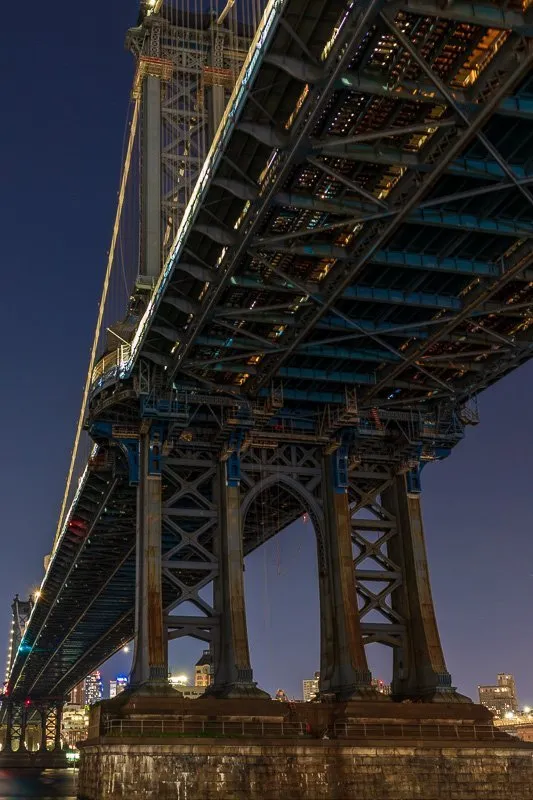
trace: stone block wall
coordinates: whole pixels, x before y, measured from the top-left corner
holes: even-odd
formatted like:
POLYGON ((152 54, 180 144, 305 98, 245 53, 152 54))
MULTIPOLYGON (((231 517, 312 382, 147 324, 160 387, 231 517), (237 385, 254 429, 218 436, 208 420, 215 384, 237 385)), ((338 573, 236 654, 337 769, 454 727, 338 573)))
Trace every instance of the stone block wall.
POLYGON ((88 744, 83 747, 79 779, 79 800, 241 800, 533 800, 533 749, 525 745, 453 747, 436 744, 427 745, 383 744, 374 746, 349 745, 341 741, 313 740, 302 742, 274 740, 244 744, 234 740, 200 741, 196 739, 183 739, 177 742, 158 742, 88 744))

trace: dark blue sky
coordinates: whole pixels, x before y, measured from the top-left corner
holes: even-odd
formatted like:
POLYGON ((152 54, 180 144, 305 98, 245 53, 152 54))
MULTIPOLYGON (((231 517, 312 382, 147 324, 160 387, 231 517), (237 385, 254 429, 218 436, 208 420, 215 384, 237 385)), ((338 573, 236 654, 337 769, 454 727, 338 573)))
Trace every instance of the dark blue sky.
MULTIPOLYGON (((37 0, 30 0, 21 7, 11 3, 2 9, 2 64, 4 123, 0 129, 0 150, 3 197, 1 223, 3 291, 0 296, 1 377, 0 412, 3 452, 0 488, 1 530, 0 585, 0 651, 7 646, 11 600, 16 591, 23 595, 42 580, 42 558, 51 549, 82 391, 113 221, 133 60, 123 49, 125 31, 136 19, 137 0, 118 0, 100 5, 58 0, 49 7, 37 0)), ((498 670, 516 673, 521 701, 533 705, 533 649, 530 612, 533 593, 533 515, 531 483, 533 472, 533 369, 527 365, 481 398, 481 421, 446 463, 428 466, 423 475, 425 521, 437 613, 450 671, 461 690, 472 695, 478 682, 492 682, 498 670)), ((283 686, 291 696, 301 694, 301 680, 318 668, 318 610, 315 547, 311 528, 299 524, 247 560, 246 580, 251 646, 257 681, 270 691, 283 686)), ((202 645, 183 643, 172 650, 172 664, 186 673, 202 645)), ((371 653, 377 673, 388 679, 385 657, 371 653)), ((127 667, 125 655, 105 670, 106 677, 127 667)))

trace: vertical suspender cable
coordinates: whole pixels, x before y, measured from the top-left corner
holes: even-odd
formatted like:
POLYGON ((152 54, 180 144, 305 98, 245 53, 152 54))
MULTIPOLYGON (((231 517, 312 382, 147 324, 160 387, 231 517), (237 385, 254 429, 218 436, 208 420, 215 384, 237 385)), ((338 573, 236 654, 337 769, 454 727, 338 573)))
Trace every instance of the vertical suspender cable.
POLYGON ((91 382, 100 336, 114 259, 126 189, 139 116, 140 101, 136 99, 135 101, 125 162, 123 168, 117 207, 111 243, 106 270, 96 326, 82 401, 66 484, 56 531, 52 553, 55 551, 63 526, 80 438, 82 432, 91 382))

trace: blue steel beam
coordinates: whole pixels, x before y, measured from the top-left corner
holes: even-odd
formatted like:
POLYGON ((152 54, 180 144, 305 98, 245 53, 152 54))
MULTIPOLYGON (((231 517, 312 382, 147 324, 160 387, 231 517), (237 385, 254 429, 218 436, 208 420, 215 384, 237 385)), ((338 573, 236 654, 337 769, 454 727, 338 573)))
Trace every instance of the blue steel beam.
MULTIPOLYGON (((461 304, 454 298, 447 295, 440 295, 433 293, 393 290, 363 286, 355 286, 347 289, 342 295, 343 299, 349 299, 398 305, 408 305, 435 308, 458 309, 461 304)), ((266 283, 257 276, 235 276, 232 280, 232 284, 246 288, 258 288, 276 292, 281 291, 292 292, 301 296, 305 289, 294 286, 289 281, 284 285, 279 282, 271 283, 266 283)), ((323 302, 323 298, 316 286, 307 286, 308 292, 313 294, 318 302, 323 302)))
MULTIPOLYGON (((384 303, 399 306, 412 306, 416 307, 458 310, 462 307, 460 301, 449 295, 440 295, 435 293, 413 292, 365 286, 354 286, 346 289, 342 295, 342 299, 370 302, 384 303)), ((257 309, 224 307, 215 310, 216 316, 230 317, 239 319, 245 316, 255 320, 267 320, 267 317, 258 305, 257 309)), ((313 297, 319 302, 324 302, 324 298, 319 294, 313 292, 313 297)), ((269 285, 260 283, 256 285, 268 290, 269 285)))
POLYGON ((415 269, 472 276, 489 277, 497 277, 502 273, 498 264, 487 262, 458 258, 441 258, 436 256, 412 252, 388 250, 379 250, 372 256, 372 262, 389 266, 415 269))
POLYGON ((277 371, 277 375, 282 378, 286 378, 328 382, 353 385, 355 384, 374 385, 376 381, 375 375, 367 373, 355 373, 340 371, 330 371, 318 369, 291 367, 282 367, 277 371))
MULTIPOLYGON (((419 82, 412 82, 404 81, 401 87, 388 86, 381 81, 366 75, 354 72, 345 74, 337 81, 336 88, 341 89, 349 89, 362 94, 373 95, 390 99, 437 105, 441 105, 443 100, 432 85, 419 82)), ((502 99, 495 112, 501 115, 527 119, 533 119, 533 96, 522 94, 517 94, 502 99)), ((477 113, 480 109, 480 105, 469 101, 466 95, 462 92, 455 90, 453 95, 457 102, 469 113, 477 113)))
POLYGON ((428 293, 426 292, 412 292, 400 290, 386 289, 362 286, 353 286, 345 290, 342 297, 348 299, 352 299, 360 301, 392 304, 452 310, 457 310, 461 309, 462 305, 461 301, 454 297, 428 293))
POLYGON ((477 217, 471 214, 465 214, 427 209, 415 211, 408 219, 409 222, 467 231, 487 233, 494 235, 502 235, 523 238, 530 238, 533 234, 533 221, 519 220, 515 221, 511 219, 477 217))
POLYGON ((375 349, 353 349, 345 347, 323 346, 302 346, 297 352, 319 358, 342 359, 349 361, 372 361, 396 363, 400 361, 400 357, 388 351, 375 349))
MULTIPOLYGON (((324 346, 303 346, 298 350, 303 354, 323 358, 368 361, 379 362, 384 361, 395 363, 399 361, 399 357, 385 350, 373 349, 355 349, 346 347, 324 346)), ((220 337, 206 336, 199 336, 194 342, 199 345, 227 349, 241 350, 255 353, 264 352, 274 352, 282 348, 273 346, 270 350, 261 350, 257 343, 251 342, 244 344, 231 338, 225 339, 220 337)), ((191 361, 191 365, 198 362, 191 361)))
MULTIPOLYGON (((347 401, 345 395, 338 393, 326 392, 310 391, 288 388, 284 387, 283 392, 284 399, 302 402, 332 404, 343 404, 347 401)), ((266 398, 270 398, 272 393, 270 389, 261 389, 258 393, 260 397, 266 398)))
MULTIPOLYGON (((322 318, 315 328, 318 330, 341 330, 353 333, 354 327, 359 328, 364 332, 371 334, 383 334, 395 336, 399 336, 405 340, 406 335, 405 330, 397 324, 385 322, 375 322, 364 319, 360 319, 352 320, 352 325, 338 316, 330 315, 322 318)), ((420 328, 414 328, 409 330, 409 337, 422 338, 427 338, 428 334, 423 327, 424 323, 420 322, 420 328)), ((298 321, 293 317, 290 324, 295 325, 298 321)))
MULTIPOLYGON (((500 235, 515 236, 519 238, 529 238, 533 233, 533 221, 522 219, 517 220, 502 218, 493 218, 477 217, 472 214, 424 208, 415 210, 408 216, 406 221, 413 224, 428 225, 438 225, 439 227, 500 235)), ((295 233, 259 239, 254 245, 258 248, 270 250, 274 249, 278 252, 290 252, 306 255, 344 259, 349 257, 343 248, 329 243, 317 242, 312 244, 284 247, 276 244, 292 237, 297 238, 298 232, 295 233)), ((351 201, 316 201, 310 196, 292 194, 288 195, 282 194, 279 198, 286 201, 284 205, 300 208, 311 208, 329 213, 340 213, 350 211, 351 201)), ((383 216, 392 216, 392 212, 386 212, 383 216)), ((313 234, 313 228, 308 228, 309 235, 313 234)), ((358 221, 358 216, 353 217, 354 223, 358 221)))
MULTIPOLYGON (((377 146, 361 143, 359 144, 350 144, 339 147, 331 147, 326 145, 322 150, 322 155, 344 159, 388 166, 403 166, 425 172, 429 172, 433 169, 433 165, 425 162, 415 153, 388 146, 377 146)), ((447 171, 451 174, 489 180, 505 178, 505 173, 500 165, 492 159, 484 159, 464 156, 456 158, 449 164, 447 171)), ((522 164, 509 164, 515 178, 522 179, 533 175, 522 164)))

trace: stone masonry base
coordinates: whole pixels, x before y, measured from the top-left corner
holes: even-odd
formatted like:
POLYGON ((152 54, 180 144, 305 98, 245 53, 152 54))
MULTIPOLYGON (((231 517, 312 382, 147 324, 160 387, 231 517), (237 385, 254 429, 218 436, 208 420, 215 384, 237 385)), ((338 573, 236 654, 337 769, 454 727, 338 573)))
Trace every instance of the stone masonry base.
POLYGON ((508 744, 450 746, 438 743, 393 743, 356 745, 332 740, 309 740, 302 742, 270 739, 243 744, 230 739, 204 741, 185 738, 171 743, 118 743, 87 744, 83 747, 79 778, 79 800, 233 800, 533 800, 533 747, 508 744))

